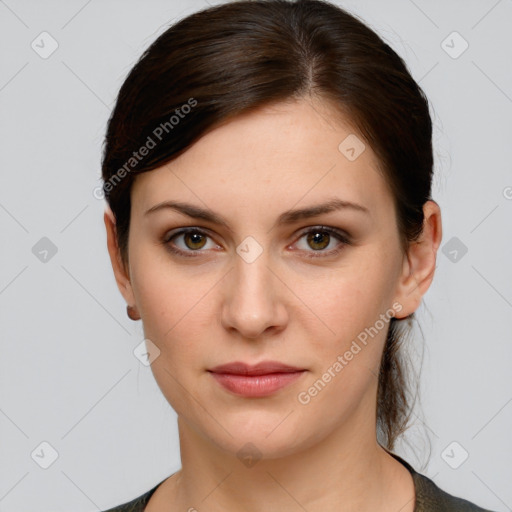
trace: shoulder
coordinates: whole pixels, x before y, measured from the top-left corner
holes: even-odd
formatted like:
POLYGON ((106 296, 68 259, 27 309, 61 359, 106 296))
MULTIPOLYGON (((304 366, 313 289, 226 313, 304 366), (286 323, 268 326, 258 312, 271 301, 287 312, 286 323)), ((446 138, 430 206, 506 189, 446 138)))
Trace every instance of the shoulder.
POLYGON ((415 482, 416 492, 416 507, 415 512, 428 512, 432 511, 441 512, 492 512, 462 498, 454 496, 442 490, 429 478, 419 473, 415 472, 413 478, 415 482))
POLYGON ((160 483, 142 495, 130 501, 125 503, 109 509, 103 512, 144 512, 145 507, 154 493, 162 481, 160 483))
POLYGON ((430 479, 424 475, 416 471, 409 463, 399 456, 387 450, 386 451, 392 456, 404 465, 408 469, 412 476, 415 485, 416 499, 414 512, 493 512, 488 509, 484 509, 473 503, 462 498, 451 495, 440 488, 430 479))

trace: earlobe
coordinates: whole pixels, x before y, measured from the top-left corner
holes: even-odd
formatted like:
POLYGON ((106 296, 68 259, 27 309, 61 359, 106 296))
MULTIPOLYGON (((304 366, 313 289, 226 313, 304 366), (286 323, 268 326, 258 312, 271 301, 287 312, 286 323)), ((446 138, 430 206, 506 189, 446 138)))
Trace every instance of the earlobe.
POLYGON ((424 295, 431 285, 435 273, 437 252, 441 242, 442 234, 441 213, 438 204, 432 200, 428 200, 423 207, 424 215, 423 231, 417 242, 412 242, 406 255, 404 255, 402 273, 398 286, 397 299, 403 306, 397 318, 405 318, 414 312, 419 306, 424 295))
POLYGON ((123 264, 117 241, 116 226, 116 222, 115 217, 109 206, 107 206, 104 213, 104 221, 106 229, 107 241, 107 246, 115 278, 120 291, 128 305, 134 304, 135 300, 130 280, 129 273, 123 264))

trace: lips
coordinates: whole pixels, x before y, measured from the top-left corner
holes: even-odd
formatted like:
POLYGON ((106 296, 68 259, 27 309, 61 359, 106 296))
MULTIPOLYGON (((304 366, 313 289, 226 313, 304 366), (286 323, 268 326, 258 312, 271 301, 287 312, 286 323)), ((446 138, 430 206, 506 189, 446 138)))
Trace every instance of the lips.
POLYGON ((217 366, 207 371, 215 373, 250 376, 254 376, 281 373, 290 373, 304 371, 304 368, 295 367, 281 363, 277 361, 264 361, 254 365, 250 365, 239 361, 217 366))
POLYGON ((308 370, 288 365, 275 361, 265 361, 252 366, 242 362, 234 362, 217 366, 208 371, 216 381, 226 390, 233 394, 247 398, 261 398, 270 396, 298 380, 308 370))

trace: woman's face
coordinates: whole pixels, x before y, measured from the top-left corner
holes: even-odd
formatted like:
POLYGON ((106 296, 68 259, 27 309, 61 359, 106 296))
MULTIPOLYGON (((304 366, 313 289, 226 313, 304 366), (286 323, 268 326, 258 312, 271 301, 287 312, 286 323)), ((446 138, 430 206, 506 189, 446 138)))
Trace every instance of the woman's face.
POLYGON ((326 104, 303 102, 277 104, 239 117, 209 132, 175 161, 139 176, 133 186, 129 246, 129 276, 120 288, 128 304, 135 304, 143 322, 145 337, 160 350, 151 366, 158 385, 185 425, 217 446, 235 453, 250 441, 265 458, 276 458, 311 446, 334 433, 349 429, 361 436, 374 435, 377 377, 390 316, 405 317, 418 306, 416 295, 406 293, 407 260, 401 251, 392 197, 381 174, 376 169, 376 158, 370 147, 363 148, 349 125, 334 120, 326 104), (223 386, 210 370, 219 365, 237 361, 251 365, 271 360, 305 370, 279 390, 244 395, 223 386), (191 216, 169 206, 148 211, 165 202, 178 202, 215 215, 215 220, 191 216), (290 213, 335 201, 355 204, 310 216, 290 213), (197 228, 197 233, 179 233, 183 229, 197 228))

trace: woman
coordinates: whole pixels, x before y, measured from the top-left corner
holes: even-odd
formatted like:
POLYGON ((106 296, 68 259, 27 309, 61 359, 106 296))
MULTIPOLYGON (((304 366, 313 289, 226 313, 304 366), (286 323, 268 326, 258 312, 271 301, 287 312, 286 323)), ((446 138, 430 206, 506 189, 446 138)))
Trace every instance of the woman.
POLYGON ((102 169, 107 207, 104 218, 113 270, 130 318, 143 321, 148 360, 160 389, 178 415, 182 468, 141 496, 111 511, 317 511, 362 510, 383 511, 484 510, 464 499, 449 495, 391 451, 407 425, 412 404, 399 348, 405 332, 431 283, 442 236, 440 208, 430 195, 433 167, 431 121, 426 97, 411 77, 402 59, 370 29, 336 5, 316 0, 234 1, 190 15, 163 33, 144 54, 124 82, 108 126, 102 169))

